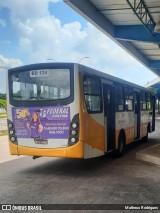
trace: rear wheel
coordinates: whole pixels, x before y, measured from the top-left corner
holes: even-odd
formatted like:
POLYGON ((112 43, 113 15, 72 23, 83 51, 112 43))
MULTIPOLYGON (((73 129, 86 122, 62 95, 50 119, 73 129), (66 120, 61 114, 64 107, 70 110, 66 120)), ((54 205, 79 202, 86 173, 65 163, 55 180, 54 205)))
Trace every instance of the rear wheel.
POLYGON ((125 149, 125 138, 124 134, 120 134, 119 136, 118 143, 118 150, 116 151, 116 155, 117 157, 121 157, 124 153, 125 149))

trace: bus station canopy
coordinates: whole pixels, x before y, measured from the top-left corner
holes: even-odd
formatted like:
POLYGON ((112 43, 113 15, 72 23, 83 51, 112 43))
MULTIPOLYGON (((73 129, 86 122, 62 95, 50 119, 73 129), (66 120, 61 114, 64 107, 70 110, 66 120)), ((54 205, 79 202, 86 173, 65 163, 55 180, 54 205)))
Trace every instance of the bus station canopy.
POLYGON ((156 91, 156 95, 159 100, 160 100, 160 77, 157 78, 149 82, 144 86, 148 88, 152 88, 156 91))
POLYGON ((66 3, 96 27, 108 36, 139 61, 150 70, 159 76, 160 76, 160 0, 64 0, 65 4, 66 3))

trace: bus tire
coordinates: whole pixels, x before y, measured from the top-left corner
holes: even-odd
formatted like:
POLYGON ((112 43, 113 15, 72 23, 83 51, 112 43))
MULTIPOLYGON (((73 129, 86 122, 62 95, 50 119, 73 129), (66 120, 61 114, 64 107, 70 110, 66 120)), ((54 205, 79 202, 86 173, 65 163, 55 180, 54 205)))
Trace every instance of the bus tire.
POLYGON ((119 157, 120 157, 124 154, 125 148, 125 135, 122 131, 119 136, 118 143, 118 148, 116 152, 116 156, 119 157))

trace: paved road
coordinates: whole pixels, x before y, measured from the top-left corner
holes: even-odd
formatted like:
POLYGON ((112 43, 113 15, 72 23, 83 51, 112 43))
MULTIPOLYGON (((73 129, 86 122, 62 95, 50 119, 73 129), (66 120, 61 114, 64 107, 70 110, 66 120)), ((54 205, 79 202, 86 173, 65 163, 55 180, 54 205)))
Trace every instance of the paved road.
POLYGON ((6 136, 0 136, 0 163, 2 163, 16 159, 21 157, 20 156, 10 155, 9 148, 8 139, 8 135, 4 135, 6 136))
POLYGON ((151 164, 135 160, 136 152, 144 148, 155 144, 159 142, 159 131, 151 135, 148 143, 144 144, 140 144, 136 143, 128 148, 127 153, 122 158, 118 159, 111 155, 95 159, 86 160, 74 159, 48 158, 41 158, 34 160, 30 157, 25 157, 0 164, 0 203, 15 203, 24 204, 28 203, 41 204, 61 204, 59 203, 68 204, 74 203, 99 204, 108 204, 106 203, 123 204, 125 203, 130 204, 156 204, 160 203, 160 198, 159 194, 160 190, 160 168, 151 164))

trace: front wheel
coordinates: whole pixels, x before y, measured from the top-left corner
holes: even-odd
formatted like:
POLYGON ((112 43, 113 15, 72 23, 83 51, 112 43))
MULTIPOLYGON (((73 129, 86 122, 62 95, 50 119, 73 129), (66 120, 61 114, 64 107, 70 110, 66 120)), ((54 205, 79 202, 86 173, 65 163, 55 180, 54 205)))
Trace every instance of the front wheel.
POLYGON ((125 136, 122 134, 119 135, 118 144, 118 150, 116 151, 116 155, 117 157, 121 157, 124 153, 125 149, 125 136))

